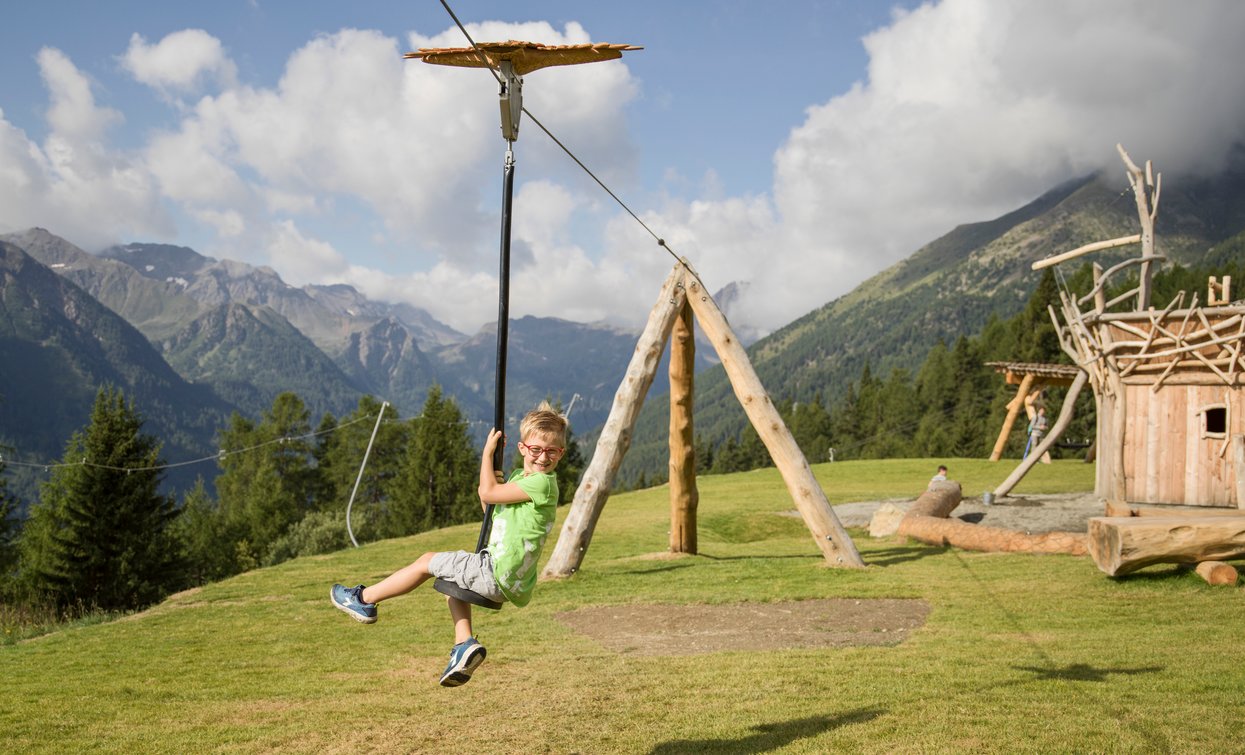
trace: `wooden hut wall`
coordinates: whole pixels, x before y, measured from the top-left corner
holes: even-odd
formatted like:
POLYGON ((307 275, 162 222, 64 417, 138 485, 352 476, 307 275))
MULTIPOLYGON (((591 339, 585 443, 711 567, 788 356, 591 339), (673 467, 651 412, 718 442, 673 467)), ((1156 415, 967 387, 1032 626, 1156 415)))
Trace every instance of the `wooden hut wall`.
POLYGON ((1245 391, 1223 385, 1165 385, 1156 392, 1149 383, 1125 385, 1127 413, 1123 455, 1126 499, 1131 502, 1166 503, 1207 506, 1237 506, 1232 435, 1245 432, 1245 391), (1207 407, 1222 407, 1218 417, 1226 422, 1223 433, 1206 433, 1206 411, 1207 407))

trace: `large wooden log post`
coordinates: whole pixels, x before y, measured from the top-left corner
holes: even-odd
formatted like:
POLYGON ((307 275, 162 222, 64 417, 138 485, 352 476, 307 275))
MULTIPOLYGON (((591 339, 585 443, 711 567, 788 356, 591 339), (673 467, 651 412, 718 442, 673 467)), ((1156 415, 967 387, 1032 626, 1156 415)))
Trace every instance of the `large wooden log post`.
POLYGON ((1065 397, 1059 416, 1047 435, 1016 468, 1006 480, 995 489, 994 494, 998 499, 1007 495, 1060 437, 1072 419, 1074 404, 1080 392, 1088 381, 1088 373, 1082 370, 1073 381, 1065 397))
POLYGON ((819 548, 830 565, 850 567, 863 567, 864 563, 852 541, 838 519, 794 439, 765 391, 746 354, 722 313, 703 286, 692 274, 686 277, 687 297, 702 329, 719 356, 737 397, 780 472, 791 496, 819 548))
POLYGON ((1110 576, 1124 575, 1150 565, 1161 563, 1196 564, 1205 561, 1221 561, 1245 557, 1245 515, 1234 517, 1223 516, 1121 517, 1097 517, 1089 519, 1088 528, 1089 552, 1100 569, 1110 576))
POLYGON ((1024 404, 1024 400, 1031 390, 1036 376, 1030 373, 1024 375, 1022 379, 1016 395, 1007 405, 1008 411, 1001 430, 990 456, 990 461, 996 461, 1000 459, 1008 438, 1021 408, 1024 404))
POLYGON ((606 502, 616 474, 631 441, 635 423, 643 404, 644 398, 654 378, 672 328, 686 300, 686 293, 682 283, 683 265, 676 265, 664 284, 635 350, 625 376, 616 393, 614 401, 591 460, 581 479, 559 538, 542 574, 542 578, 567 577, 574 573, 581 564, 600 513, 606 502))
POLYGON ((679 316, 674 322, 671 338, 671 355, 669 367, 670 388, 669 471, 671 511, 670 552, 697 554, 697 529, 696 518, 698 503, 693 417, 694 377, 695 351, 692 310, 685 300, 679 316))

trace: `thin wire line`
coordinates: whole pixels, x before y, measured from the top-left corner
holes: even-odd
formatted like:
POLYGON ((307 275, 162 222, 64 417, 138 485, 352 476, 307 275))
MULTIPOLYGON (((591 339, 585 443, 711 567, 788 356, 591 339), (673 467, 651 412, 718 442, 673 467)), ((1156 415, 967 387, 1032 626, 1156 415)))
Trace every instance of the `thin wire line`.
MULTIPOLYGON (((7 466, 49 469, 65 467, 82 466, 118 471, 135 472, 160 470, 192 465, 218 460, 227 456, 241 454, 260 449, 270 445, 311 438, 332 433, 358 423, 371 420, 371 415, 364 415, 327 430, 321 430, 298 436, 284 436, 255 445, 234 450, 222 450, 213 455, 190 460, 154 466, 136 467, 119 467, 88 462, 84 460, 79 462, 25 462, 6 458, 0 452, 0 466, 7 466)), ((383 425, 403 424, 426 419, 422 413, 405 419, 385 417, 382 421, 383 425)), ((491 422, 463 418, 463 423, 469 427, 487 425, 491 426, 491 422)))
POLYGON ((115 471, 136 472, 161 470, 218 460, 227 456, 245 453, 272 445, 311 438, 332 433, 363 421, 372 419, 369 414, 325 430, 321 430, 297 436, 285 436, 233 451, 223 450, 213 455, 191 460, 160 465, 136 467, 120 467, 89 462, 84 459, 79 462, 62 462, 48 463, 24 462, 0 458, 0 462, 6 465, 35 468, 51 469, 65 467, 82 466, 115 471))
POLYGON ((627 212, 642 227, 655 239, 658 245, 663 248, 680 264, 685 264, 664 239, 657 234, 633 212, 629 206, 621 199, 599 178, 537 118, 524 106, 523 112, 583 170, 627 212))
POLYGON ((484 53, 474 41, 454 12, 445 0, 441 0, 442 5, 476 52, 484 66, 496 80, 499 86, 503 85, 502 79, 489 63, 487 57, 484 53))

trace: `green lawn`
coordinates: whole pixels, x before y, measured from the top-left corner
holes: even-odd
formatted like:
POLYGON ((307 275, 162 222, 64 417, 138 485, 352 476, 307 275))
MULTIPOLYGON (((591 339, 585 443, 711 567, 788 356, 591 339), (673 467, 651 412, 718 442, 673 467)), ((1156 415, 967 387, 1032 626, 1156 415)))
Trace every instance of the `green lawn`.
MULTIPOLYGON (((377 625, 357 625, 328 604, 332 582, 372 582, 427 550, 472 547, 476 527, 459 527, 287 563, 181 594, 144 613, 1 647, 0 752, 550 752, 554 753, 809 752, 1244 752, 1245 728, 1238 706, 1245 675, 1240 639, 1245 607, 1241 588, 1211 588, 1190 572, 1155 566, 1123 580, 1108 579, 1087 558, 969 553, 851 531, 869 569, 828 569, 798 518, 776 471, 700 478, 700 556, 669 560, 640 558, 667 548, 668 492, 662 488, 614 496, 606 506, 580 574, 569 580, 540 584, 531 606, 476 613, 476 628, 490 655, 469 685, 453 690, 436 685, 452 639, 444 601, 428 587, 382 606, 377 625), (932 607, 926 624, 900 645, 652 657, 610 651, 559 623, 556 614, 584 606, 764 602, 827 598, 923 598, 932 607)), ((916 496, 938 461, 896 461, 823 464, 814 469, 833 502, 916 496)), ((1075 461, 1039 466, 1017 493, 1090 490, 1093 468, 1075 461)), ((973 496, 1001 482, 1012 466, 950 459, 951 475, 973 496)))

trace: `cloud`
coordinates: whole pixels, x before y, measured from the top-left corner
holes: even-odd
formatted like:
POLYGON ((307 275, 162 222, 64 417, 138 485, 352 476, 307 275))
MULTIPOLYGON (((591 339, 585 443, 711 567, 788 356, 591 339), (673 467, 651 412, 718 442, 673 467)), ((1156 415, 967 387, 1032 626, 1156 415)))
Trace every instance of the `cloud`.
POLYGON ((1113 145, 1121 142, 1137 160, 1151 159, 1169 175, 1220 168, 1230 150, 1245 139, 1245 55, 1236 39, 1245 27, 1245 5, 1227 0, 1185 6, 1163 3, 1051 1, 947 0, 895 15, 892 23, 864 38, 869 57, 868 78, 845 93, 811 109, 776 154, 773 198, 779 229, 766 228, 754 245, 775 248, 760 266, 741 249, 728 264, 753 283, 741 307, 765 327, 777 327, 830 300, 961 223, 990 219, 1024 204, 1060 182, 1105 167, 1122 170, 1113 145))
POLYGON ((171 239, 176 230, 162 203, 157 187, 140 160, 110 145, 108 131, 124 121, 120 113, 96 103, 90 82, 63 52, 53 48, 42 48, 36 58, 50 98, 46 118, 50 130, 41 145, 6 120, 0 111, 0 180, 0 228, 13 231, 42 225, 90 250, 118 242, 132 235, 171 239))
MULTIPOLYGON (((525 76, 526 107, 630 204, 675 253, 688 257, 712 291, 736 280, 751 284, 729 315, 741 325, 776 328, 840 295, 958 224, 989 219, 1012 210, 1064 180, 1107 166, 1117 171, 1116 142, 1169 175, 1216 168, 1245 136, 1245 50, 1236 38, 1245 26, 1245 5, 1234 0, 1203 0, 1195 5, 1128 0, 941 0, 900 12, 864 39, 868 73, 849 90, 811 105, 774 154, 774 183, 745 196, 728 196, 714 172, 678 178, 683 201, 639 185, 637 145, 628 129, 629 108, 643 88, 624 62, 544 69, 525 76)), ((43 225, 88 249, 126 239, 202 239, 202 253, 272 266, 292 282, 351 282, 371 297, 420 305, 455 328, 470 331, 493 318, 503 144, 500 135, 495 84, 486 72, 404 61, 400 53, 419 47, 463 46, 462 34, 452 26, 430 36, 412 32, 403 42, 374 30, 346 29, 314 37, 289 54, 278 81, 242 81, 225 45, 202 29, 176 31, 153 43, 135 34, 119 59, 121 69, 156 93, 168 112, 162 128, 139 135, 140 148, 119 147, 110 136, 126 123, 122 112, 97 101, 93 83, 63 52, 46 48, 37 56, 48 97, 47 133, 37 141, 0 115, 0 230, 43 225)), ((512 313, 641 324, 674 260, 525 117, 517 143, 512 313)), ((572 45, 592 38, 581 24, 471 23, 475 39, 529 39, 572 45)))
POLYGON ((125 54, 120 57, 121 66, 131 73, 136 80, 168 95, 193 92, 205 77, 213 76, 221 87, 230 87, 236 80, 236 66, 227 56, 220 41, 202 29, 187 29, 168 34, 155 44, 150 44, 138 33, 133 34, 125 54))

